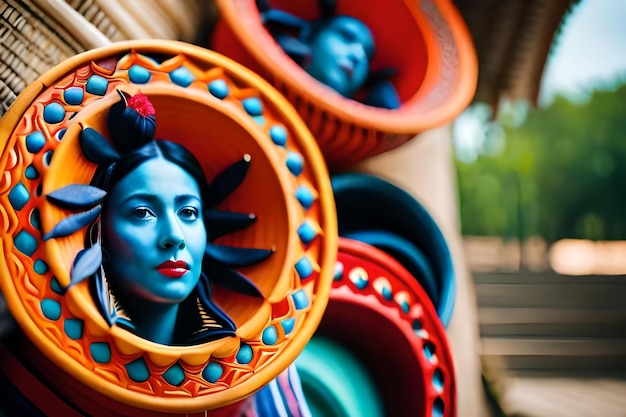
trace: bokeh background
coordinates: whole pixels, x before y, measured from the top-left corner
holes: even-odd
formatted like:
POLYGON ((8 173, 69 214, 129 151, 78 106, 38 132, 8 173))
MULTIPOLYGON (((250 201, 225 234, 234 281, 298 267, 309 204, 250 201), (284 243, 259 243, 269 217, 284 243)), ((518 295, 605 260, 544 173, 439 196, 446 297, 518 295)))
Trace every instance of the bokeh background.
POLYGON ((466 258, 475 286, 481 344, 480 358, 485 386, 491 397, 494 415, 543 416, 626 416, 626 242, 625 190, 626 178, 626 46, 626 4, 609 0, 582 0, 569 5, 557 27, 535 93, 518 100, 520 90, 508 89, 509 94, 496 97, 483 96, 455 121, 453 128, 454 157, 459 199, 460 226, 466 258))

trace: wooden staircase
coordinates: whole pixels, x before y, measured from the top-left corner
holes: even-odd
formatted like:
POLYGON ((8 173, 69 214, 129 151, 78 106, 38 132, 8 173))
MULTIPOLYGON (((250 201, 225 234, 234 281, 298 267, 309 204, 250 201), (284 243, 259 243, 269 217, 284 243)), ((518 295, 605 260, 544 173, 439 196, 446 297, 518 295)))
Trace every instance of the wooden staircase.
POLYGON ((482 348, 481 357, 486 380, 495 392, 502 408, 507 415, 546 417, 569 416, 592 417, 604 415, 626 417, 626 276, 565 276, 550 272, 535 273, 527 272, 510 273, 474 273, 482 348))

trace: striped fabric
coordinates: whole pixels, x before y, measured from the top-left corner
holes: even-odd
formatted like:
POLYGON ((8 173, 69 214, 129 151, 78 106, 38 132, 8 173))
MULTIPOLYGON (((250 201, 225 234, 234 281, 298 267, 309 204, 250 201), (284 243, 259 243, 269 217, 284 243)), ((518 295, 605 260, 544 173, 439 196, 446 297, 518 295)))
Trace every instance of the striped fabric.
POLYGON ((255 394, 254 399, 254 408, 246 412, 245 417, 312 417, 302 390, 300 379, 297 373, 295 366, 292 364, 289 368, 255 394))

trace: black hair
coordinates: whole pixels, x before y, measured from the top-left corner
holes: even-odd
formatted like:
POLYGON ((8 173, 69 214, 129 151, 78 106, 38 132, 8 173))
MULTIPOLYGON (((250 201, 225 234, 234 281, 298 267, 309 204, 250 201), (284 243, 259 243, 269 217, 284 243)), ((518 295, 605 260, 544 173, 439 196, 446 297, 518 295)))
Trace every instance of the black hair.
POLYGON ((101 184, 93 184, 98 186, 106 191, 110 190, 120 181, 132 171, 143 163, 156 158, 162 158, 177 165, 191 175, 199 187, 203 201, 205 197, 207 181, 203 170, 199 162, 188 149, 177 143, 166 140, 153 140, 138 148, 127 152, 121 155, 119 160, 111 167, 101 167, 110 172, 100 179, 101 184))

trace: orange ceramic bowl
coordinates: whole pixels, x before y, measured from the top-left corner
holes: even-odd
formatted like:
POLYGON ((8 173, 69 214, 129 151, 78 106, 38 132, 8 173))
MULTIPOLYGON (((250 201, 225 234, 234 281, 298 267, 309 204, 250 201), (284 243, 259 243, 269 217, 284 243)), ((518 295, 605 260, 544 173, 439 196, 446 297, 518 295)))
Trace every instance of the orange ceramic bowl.
MULTIPOLYGON (((337 250, 337 231, 334 201, 325 163, 310 132, 287 101, 264 80, 242 66, 214 52, 184 43, 160 40, 124 42, 80 54, 54 68, 23 92, 0 123, 0 225, 0 290, 4 293, 10 310, 39 359, 32 362, 62 396, 90 415, 136 415, 140 410, 184 414, 222 407, 243 399, 281 373, 296 358, 318 326, 328 300, 337 250), (42 241, 42 236, 68 214, 48 202, 45 195, 66 185, 90 183, 96 166, 84 158, 77 141, 82 124, 108 135, 104 119, 111 104, 119 99, 116 89, 147 94, 157 111, 157 137, 185 144, 202 164, 208 180, 247 153, 251 158, 249 171, 241 186, 222 203, 220 210, 257 214, 257 222, 251 227, 221 238, 217 243, 242 247, 275 248, 275 253, 266 261, 240 270, 260 288, 263 296, 260 300, 215 286, 212 299, 230 316, 237 326, 236 336, 191 346, 169 346, 151 342, 115 326, 109 327, 95 307, 86 280, 64 292, 70 281, 69 272, 76 254, 86 245, 84 228, 68 236, 42 241)), ((2 369, 12 377, 5 362, 2 369)))
MULTIPOLYGON (((356 162, 399 146, 412 138, 418 133, 447 123, 464 110, 473 97, 477 80, 477 63, 470 35, 458 12, 450 0, 394 0, 383 3, 373 0, 337 0, 337 13, 353 16, 363 21, 372 31, 376 47, 371 69, 394 67, 398 73, 392 80, 402 102, 399 108, 392 110, 369 106, 342 96, 311 77, 286 54, 264 27, 254 0, 217 0, 220 17, 210 41, 211 48, 240 62, 266 78, 287 97, 310 128, 330 166, 356 162)), ((283 0, 271 0, 272 7, 283 10, 304 19, 320 18, 316 0, 297 1, 283 0)))

